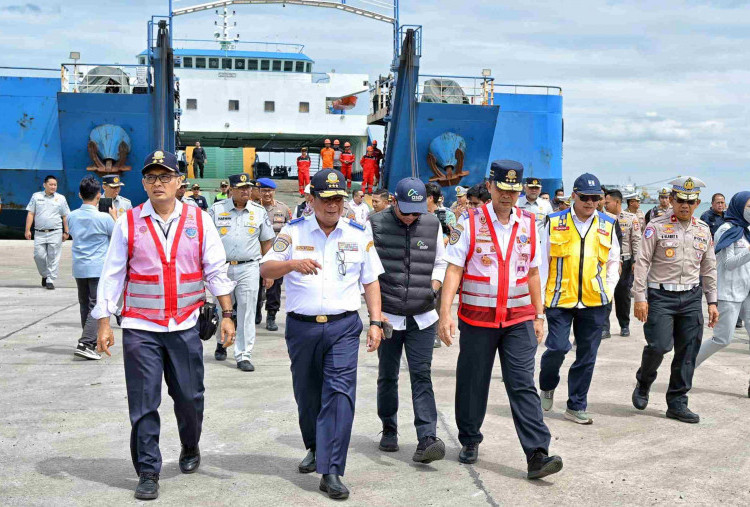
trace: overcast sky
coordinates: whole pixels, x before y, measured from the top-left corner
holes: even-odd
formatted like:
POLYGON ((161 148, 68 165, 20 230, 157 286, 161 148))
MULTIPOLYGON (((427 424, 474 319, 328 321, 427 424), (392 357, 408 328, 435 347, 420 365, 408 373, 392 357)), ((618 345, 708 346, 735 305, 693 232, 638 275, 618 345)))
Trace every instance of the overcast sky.
MULTIPOLYGON (((728 193, 750 187, 750 0, 569 1, 517 0, 510 2, 401 0, 401 23, 424 25, 422 72, 434 74, 479 74, 482 68, 491 68, 499 82, 558 85, 564 89, 565 136, 563 165, 566 188, 580 172, 593 171, 604 182, 625 183, 628 176, 642 185, 680 174, 691 174, 705 179, 710 190, 728 193)), ((134 56, 146 47, 146 23, 151 15, 167 13, 167 1, 106 2, 89 0, 37 1, 0 0, 0 65, 59 66, 73 49, 81 52, 83 61, 134 63, 134 56)), ((237 19, 242 40, 302 43, 319 71, 366 72, 372 77, 388 73, 392 43, 390 25, 331 10, 296 6, 237 6, 237 19)), ((211 11, 175 18, 175 38, 212 38, 215 15, 211 11)), ((201 2, 176 1, 176 8, 201 2)))

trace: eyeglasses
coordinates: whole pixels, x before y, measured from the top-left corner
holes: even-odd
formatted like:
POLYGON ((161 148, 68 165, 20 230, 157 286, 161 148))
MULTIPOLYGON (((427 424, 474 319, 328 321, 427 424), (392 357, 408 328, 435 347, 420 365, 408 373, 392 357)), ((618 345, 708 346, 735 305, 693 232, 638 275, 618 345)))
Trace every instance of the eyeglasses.
POLYGON ((345 252, 343 251, 337 251, 336 254, 336 258, 338 270, 338 272, 341 276, 345 276, 347 271, 345 261, 345 252))
POLYGON ((154 184, 157 179, 162 183, 167 183, 171 182, 175 178, 181 177, 178 175, 167 173, 158 175, 150 174, 144 176, 143 179, 147 184, 154 184))
POLYGON ((601 196, 599 195, 595 195, 577 194, 577 199, 581 201, 582 202, 597 202, 601 200, 601 196))
POLYGON ((420 213, 403 213, 402 211, 402 215, 409 217, 419 218, 418 217, 422 214, 420 213))
POLYGON ((691 206, 696 204, 697 200, 693 199, 690 199, 688 200, 677 197, 676 196, 675 201, 679 204, 687 204, 691 206))

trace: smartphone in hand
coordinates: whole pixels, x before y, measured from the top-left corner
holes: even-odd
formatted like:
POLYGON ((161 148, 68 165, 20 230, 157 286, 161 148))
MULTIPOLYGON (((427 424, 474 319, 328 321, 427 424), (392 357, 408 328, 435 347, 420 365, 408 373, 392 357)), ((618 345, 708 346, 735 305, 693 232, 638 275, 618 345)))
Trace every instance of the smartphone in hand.
POLYGON ((393 326, 390 322, 384 321, 382 327, 385 339, 389 339, 392 337, 393 331, 393 326))

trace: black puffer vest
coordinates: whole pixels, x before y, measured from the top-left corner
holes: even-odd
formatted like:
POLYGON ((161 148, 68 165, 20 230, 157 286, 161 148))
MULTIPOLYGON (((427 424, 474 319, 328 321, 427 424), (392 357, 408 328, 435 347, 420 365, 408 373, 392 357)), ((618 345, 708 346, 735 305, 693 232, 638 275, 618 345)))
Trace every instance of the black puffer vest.
POLYGON ((386 272, 379 277, 383 311, 391 314, 403 316, 414 316, 435 309, 436 298, 431 286, 432 273, 436 256, 437 241, 440 222, 434 214, 423 214, 409 228, 397 218, 392 207, 369 216, 373 234, 374 244, 386 272))

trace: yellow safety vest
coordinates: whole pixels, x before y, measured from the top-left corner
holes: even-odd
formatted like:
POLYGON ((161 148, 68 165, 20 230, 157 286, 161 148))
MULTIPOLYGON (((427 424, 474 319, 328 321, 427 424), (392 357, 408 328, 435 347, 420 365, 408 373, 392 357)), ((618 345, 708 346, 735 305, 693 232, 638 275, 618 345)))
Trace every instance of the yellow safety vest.
POLYGON ((606 278, 606 263, 608 259, 614 233, 614 220, 603 213, 596 212, 587 234, 582 238, 574 224, 571 209, 549 215, 549 244, 550 254, 549 275, 547 281, 545 303, 546 307, 575 308, 579 302, 588 307, 604 306, 610 302, 610 292, 606 278))

